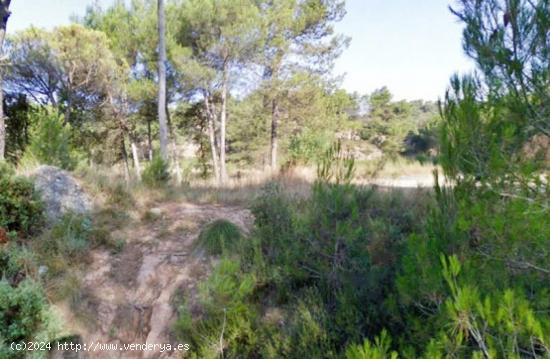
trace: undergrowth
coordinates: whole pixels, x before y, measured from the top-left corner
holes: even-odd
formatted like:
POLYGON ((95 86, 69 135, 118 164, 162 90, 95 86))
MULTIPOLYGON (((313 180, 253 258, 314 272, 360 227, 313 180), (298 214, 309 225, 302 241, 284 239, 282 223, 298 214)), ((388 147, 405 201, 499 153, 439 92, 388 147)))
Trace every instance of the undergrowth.
POLYGON ((241 233, 239 227, 229 221, 222 219, 214 221, 206 226, 200 233, 198 243, 206 249, 209 254, 217 255, 222 254, 223 251, 232 249, 241 239, 241 233))

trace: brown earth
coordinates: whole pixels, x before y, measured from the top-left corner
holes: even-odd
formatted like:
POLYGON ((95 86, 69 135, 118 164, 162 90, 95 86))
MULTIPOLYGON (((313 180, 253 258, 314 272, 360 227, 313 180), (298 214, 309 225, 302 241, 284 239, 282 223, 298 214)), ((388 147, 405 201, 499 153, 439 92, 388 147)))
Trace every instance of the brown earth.
MULTIPOLYGON (((111 234, 116 238, 124 238, 126 243, 121 252, 113 253, 105 249, 96 249, 91 252, 91 262, 82 278, 80 296, 74 305, 59 304, 58 308, 63 315, 66 326, 75 334, 80 335, 84 343, 96 342, 118 344, 144 343, 179 344, 170 332, 177 315, 177 307, 185 299, 192 303, 197 294, 197 283, 207 276, 215 260, 205 255, 195 243, 203 225, 217 219, 226 219, 238 225, 245 233, 251 228, 253 220, 250 211, 237 207, 170 202, 162 204, 149 211, 154 217, 132 222, 111 234)), ((87 352, 90 358, 181 358, 181 353, 102 351, 104 352, 87 352)))

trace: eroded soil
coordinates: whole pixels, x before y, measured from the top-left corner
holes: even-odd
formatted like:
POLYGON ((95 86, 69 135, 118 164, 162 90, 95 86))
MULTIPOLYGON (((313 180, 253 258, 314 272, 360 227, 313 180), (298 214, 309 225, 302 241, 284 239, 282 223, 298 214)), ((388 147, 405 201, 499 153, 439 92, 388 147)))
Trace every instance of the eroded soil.
MULTIPOLYGON (((195 243, 202 227, 215 219, 226 219, 236 224, 246 232, 252 227, 252 215, 248 210, 236 207, 182 203, 165 203, 154 208, 155 217, 132 222, 111 235, 126 240, 123 249, 118 253, 102 249, 92 250, 91 261, 82 278, 80 296, 77 302, 65 308, 60 304, 60 309, 64 314, 65 324, 86 343, 96 342, 107 343, 178 343, 170 333, 177 315, 177 307, 184 299, 192 301, 197 294, 197 284, 208 275, 215 259, 209 258, 195 243)), ((90 358, 180 358, 182 353, 137 352, 88 352, 90 358)))

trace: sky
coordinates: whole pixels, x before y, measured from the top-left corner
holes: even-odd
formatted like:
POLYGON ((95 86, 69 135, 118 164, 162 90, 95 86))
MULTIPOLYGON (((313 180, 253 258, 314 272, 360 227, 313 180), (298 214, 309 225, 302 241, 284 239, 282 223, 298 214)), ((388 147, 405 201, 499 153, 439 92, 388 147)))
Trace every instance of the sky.
MULTIPOLYGON (((347 0, 346 5, 347 14, 341 22, 336 25, 336 31, 351 37, 350 45, 336 62, 335 75, 345 74, 342 85, 347 91, 365 94, 386 85, 394 95, 395 100, 408 99, 436 100, 443 95, 451 75, 456 72, 469 72, 473 67, 472 62, 463 55, 461 40, 462 27, 448 9, 449 2, 445 0, 347 0)), ((83 15, 87 6, 95 1, 93 0, 12 0, 12 15, 8 22, 8 34, 32 25, 48 28, 69 23, 71 15, 83 15)), ((111 4, 114 0, 95 0, 105 6, 111 4)))

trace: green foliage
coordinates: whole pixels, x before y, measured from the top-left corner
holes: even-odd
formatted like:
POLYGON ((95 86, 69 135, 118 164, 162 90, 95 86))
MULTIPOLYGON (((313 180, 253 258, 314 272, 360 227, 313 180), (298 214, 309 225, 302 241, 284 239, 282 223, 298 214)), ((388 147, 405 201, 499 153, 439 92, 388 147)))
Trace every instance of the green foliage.
MULTIPOLYGON (((385 310, 387 296, 391 296, 399 251, 403 241, 415 227, 414 216, 423 216, 426 206, 401 198, 397 195, 386 195, 357 187, 320 182, 314 186, 312 197, 301 202, 289 201, 277 186, 268 186, 253 207, 256 227, 252 236, 225 250, 225 258, 241 257, 239 270, 234 269, 239 283, 250 275, 256 279, 248 297, 240 299, 250 312, 241 316, 241 322, 230 332, 236 332, 235 339, 224 335, 224 352, 253 353, 263 357, 339 357, 348 343, 379 333, 383 322, 392 318, 385 310)), ((199 317, 192 315, 198 309, 188 304, 182 307, 180 319, 187 331, 202 328, 196 346, 212 348, 212 353, 219 353, 220 320, 216 328, 211 325, 209 310, 216 310, 213 315, 220 317, 219 307, 211 308, 199 317)), ((200 302, 208 303, 209 298, 219 296, 210 292, 200 302)))
MULTIPOLYGON (((105 152, 112 157, 120 155, 121 125, 120 121, 125 105, 122 104, 128 67, 124 59, 116 58, 109 48, 109 41, 103 32, 91 30, 77 24, 57 27, 49 31, 32 27, 18 32, 8 39, 10 46, 10 65, 5 78, 11 90, 28 96, 45 108, 51 108, 65 116, 61 122, 69 125, 75 130, 71 134, 71 141, 90 156, 95 155, 95 160, 103 158, 97 154, 105 152)), ((55 157, 53 161, 61 162, 66 168, 73 168, 75 163, 55 157)), ((43 152, 38 147, 48 145, 42 142, 34 145, 39 157, 43 152)), ((39 117, 54 116, 54 111, 48 114, 38 113, 39 117)), ((49 130, 43 128, 39 135, 49 130)), ((51 150, 56 149, 57 143, 51 150)))
MULTIPOLYGON (((439 210, 425 232, 411 242, 400 283, 401 293, 407 293, 407 303, 426 313, 438 325, 429 329, 433 334, 444 322, 453 323, 430 341, 429 347, 441 355, 489 357, 546 357, 549 351, 547 334, 550 321, 548 314, 548 263, 550 259, 546 250, 550 233, 548 222, 548 183, 540 180, 547 168, 547 149, 537 144, 540 136, 548 136, 547 127, 540 119, 548 115, 548 68, 540 65, 547 61, 548 43, 539 42, 548 32, 548 4, 544 1, 537 2, 492 0, 480 3, 469 0, 461 0, 453 11, 466 25, 464 40, 466 53, 475 59, 483 76, 454 76, 441 109, 443 120, 440 135, 441 150, 440 161, 447 176, 455 181, 454 187, 438 198, 439 210), (442 271, 444 282, 420 268, 427 264, 442 271), (440 265, 436 263, 436 252, 445 253, 440 265), (414 278, 406 273, 417 270, 421 278, 414 278)), ((414 328, 419 342, 428 343, 426 332, 414 328)))
MULTIPOLYGON (((17 343, 33 339, 35 333, 39 331, 44 321, 44 311, 46 307, 46 301, 44 295, 40 286, 31 280, 25 280, 14 287, 5 280, 0 280, 0 354, 4 357, 13 357, 14 353, 9 346, 12 342, 17 343)), ((18 356, 23 357, 23 352, 18 356)))
POLYGON ((240 261, 226 259, 222 259, 208 280, 200 286, 200 309, 205 315, 200 318, 192 318, 188 307, 182 306, 180 313, 180 317, 176 325, 176 329, 180 338, 191 343, 200 358, 215 358, 225 354, 231 357, 239 355, 251 355, 250 349, 257 345, 256 338, 252 325, 257 315, 255 308, 251 304, 249 299, 254 290, 256 281, 254 274, 242 273, 240 261))
POLYGON ((0 358, 25 358, 25 351, 15 352, 9 347, 12 342, 18 343, 35 340, 43 335, 49 324, 49 318, 47 314, 48 304, 40 284, 27 277, 25 262, 30 255, 16 246, 0 248, 0 358))
MULTIPOLYGON (((368 97, 368 113, 351 120, 359 102, 323 77, 347 40, 333 35, 333 23, 344 15, 343 1, 330 0, 317 1, 190 0, 168 3, 168 98, 186 100, 172 119, 175 131, 184 129, 200 146, 202 175, 209 172, 208 158, 222 145, 235 165, 265 162, 272 128, 277 130, 282 157, 290 164, 318 162, 318 179, 307 198, 291 199, 276 185, 268 185, 252 207, 256 226, 247 238, 229 221, 214 221, 198 238, 210 254, 221 255, 208 279, 181 305, 175 331, 180 340, 191 343, 198 357, 381 358, 447 358, 549 357, 550 349, 550 269, 548 205, 549 67, 549 5, 547 0, 458 0, 452 10, 464 24, 464 49, 478 63, 478 74, 453 77, 437 117, 434 104, 417 101, 394 101, 385 87, 368 97), (382 150, 386 156, 422 154, 439 143, 439 161, 452 187, 435 186, 432 194, 411 191, 384 192, 352 185, 355 162, 337 138, 352 138, 360 125, 361 137, 382 150), (219 143, 221 113, 229 113, 227 144, 219 143), (261 71, 262 83, 247 83, 248 74, 261 71)), ((64 119, 56 112, 40 112, 28 119, 23 100, 11 104, 8 143, 11 160, 25 148, 27 158, 74 169, 75 157, 71 142, 88 149, 94 160, 103 141, 114 162, 124 157, 126 137, 153 146, 156 86, 155 82, 157 41, 154 2, 138 0, 129 4, 119 1, 106 10, 91 6, 83 22, 94 31, 75 24, 48 31, 31 28, 10 38, 10 67, 5 76, 9 89, 26 94, 65 113, 64 119), (25 137, 29 123, 32 137, 25 137)), ((34 240, 19 240, 29 249, 0 249, 0 356, 10 340, 31 340, 45 320, 42 314, 46 305, 39 286, 32 280, 34 255, 49 267, 45 280, 64 275, 85 257, 92 243, 110 244, 115 252, 125 243, 107 241, 118 208, 99 214, 112 222, 96 232, 87 218, 70 215, 34 240)), ((24 236, 40 224, 40 205, 30 182, 17 177, 6 164, 0 164, 0 227, 24 236)), ((168 164, 155 156, 143 172, 143 182, 154 188, 169 181, 168 164)), ((122 186, 98 184, 122 208, 133 206, 133 199, 122 186)), ((142 219, 157 220, 153 212, 147 212, 142 219)), ((78 287, 78 280, 67 281, 65 287, 78 287)))
POLYGON ((92 223, 90 219, 84 216, 71 214, 66 214, 51 230, 47 245, 53 253, 58 253, 69 258, 73 258, 73 260, 87 253, 87 251, 90 245, 89 240, 92 233, 92 223))
POLYGON ((358 345, 353 345, 349 347, 346 351, 346 359, 397 359, 398 357, 397 352, 390 350, 391 344, 391 339, 388 334, 387 331, 383 330, 380 335, 375 338, 374 344, 367 340, 365 340, 362 346, 358 345))
POLYGON ((353 179, 355 168, 355 161, 352 155, 349 154, 343 149, 340 140, 331 146, 324 154, 319 161, 317 168, 317 176, 319 181, 326 183, 333 182, 337 184, 349 184, 353 179))
POLYGON ((145 168, 142 174, 142 181, 147 185, 151 187, 159 187, 165 185, 170 180, 170 176, 168 164, 159 156, 154 156, 152 161, 149 162, 145 168))
POLYGON ((43 207, 38 194, 35 190, 33 184, 29 179, 16 175, 14 169, 7 163, 0 161, 0 227, 7 231, 24 236, 32 232, 38 232, 38 227, 42 224, 43 218, 43 207))
POLYGON ((499 357, 504 356, 519 357, 525 354, 535 357, 548 350, 548 341, 547 328, 550 323, 547 319, 536 316, 529 301, 525 299, 520 292, 508 289, 503 292, 494 292, 483 298, 479 292, 478 288, 469 283, 463 284, 458 277, 461 271, 461 266, 456 256, 446 258, 442 255, 443 274, 452 295, 445 302, 446 313, 452 324, 448 330, 450 335, 445 339, 447 347, 458 353, 482 353, 484 357, 499 357))
POLYGON ((72 170, 76 166, 77 160, 74 147, 71 142, 71 129, 69 125, 65 123, 64 117, 55 111, 44 110, 36 112, 33 122, 35 126, 32 131, 31 141, 27 148, 23 161, 37 161, 40 163, 52 165, 68 170, 72 170))
POLYGON ((206 226, 201 232, 199 236, 199 243, 206 249, 209 254, 214 254, 218 255, 223 253, 227 249, 236 246, 241 238, 241 233, 239 227, 226 220, 220 219, 214 221, 206 226))
POLYGON ((24 93, 41 103, 46 104, 65 114, 65 121, 73 126, 80 127, 84 122, 98 119, 95 117, 102 114, 100 110, 105 108, 109 102, 104 100, 107 94, 113 96, 121 78, 126 70, 126 63, 113 55, 108 46, 108 39, 104 33, 88 29, 78 24, 64 25, 48 31, 32 27, 18 32, 10 38, 10 71, 8 71, 6 80, 17 93, 24 93))
POLYGON ((305 131, 291 137, 288 147, 288 154, 289 162, 294 165, 314 163, 320 159, 329 146, 329 141, 324 134, 313 131, 305 131))
POLYGON ((369 113, 362 119, 364 126, 360 133, 362 138, 381 149, 387 156, 394 157, 400 154, 410 154, 427 151, 435 146, 436 141, 434 127, 429 125, 438 118, 437 108, 435 103, 419 101, 392 101, 392 93, 384 87, 373 92, 368 98, 369 113))
POLYGON ((24 93, 15 95, 6 94, 4 106, 5 110, 6 130, 6 158, 10 161, 14 163, 22 156, 30 140, 31 113, 34 109, 24 93))

